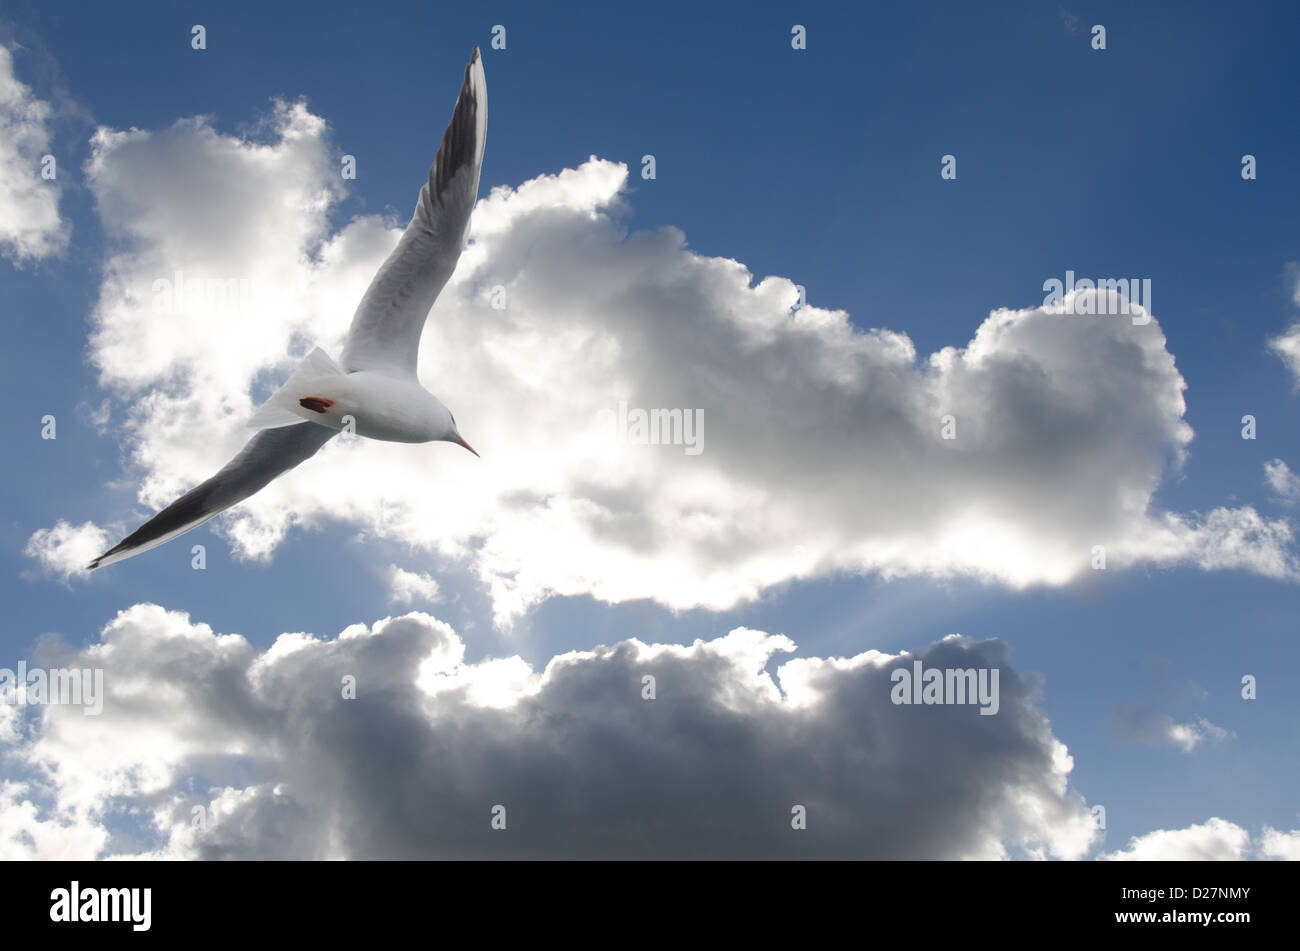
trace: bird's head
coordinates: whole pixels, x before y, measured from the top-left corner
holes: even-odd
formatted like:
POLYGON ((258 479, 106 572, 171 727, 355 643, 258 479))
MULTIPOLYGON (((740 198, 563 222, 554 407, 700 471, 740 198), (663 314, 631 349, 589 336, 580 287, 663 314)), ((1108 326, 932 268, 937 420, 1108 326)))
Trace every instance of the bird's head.
POLYGON ((459 432, 454 415, 443 407, 445 414, 444 434, 438 437, 439 440, 451 442, 459 445, 477 456, 479 455, 475 449, 463 439, 459 432))

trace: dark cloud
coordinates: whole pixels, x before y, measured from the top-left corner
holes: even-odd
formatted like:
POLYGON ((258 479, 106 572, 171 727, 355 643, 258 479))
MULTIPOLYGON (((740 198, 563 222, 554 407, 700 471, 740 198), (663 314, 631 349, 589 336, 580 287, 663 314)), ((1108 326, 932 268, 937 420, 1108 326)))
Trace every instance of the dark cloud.
MULTIPOLYGON (((1081 798, 1067 789, 1069 758, 1036 705, 1036 683, 1011 669, 1005 644, 950 638, 918 653, 926 667, 999 668, 999 712, 983 717, 976 706, 893 704, 890 671, 916 659, 869 653, 850 659, 787 659, 773 678, 763 670, 771 656, 795 648, 786 638, 743 629, 689 646, 648 646, 633 641, 555 657, 540 676, 509 660, 462 665, 463 643, 446 625, 418 612, 320 641, 288 634, 263 655, 239 637, 222 637, 156 606, 138 605, 106 627, 102 644, 65 661, 103 664, 108 698, 98 719, 51 707, 36 740, 19 748, 28 764, 46 770, 63 814, 103 815, 141 807, 158 819, 157 850, 206 858, 653 857, 734 857, 947 858, 1034 854, 1080 855, 1092 841, 1092 821, 1081 798), (795 805, 807 809, 807 830, 790 828, 795 805), (356 677, 357 700, 341 698, 343 677, 356 677), (490 828, 495 805, 506 807, 506 830, 490 828), (656 699, 642 699, 645 675, 655 677, 656 699), (193 829, 194 806, 206 809, 205 829, 193 829)), ((103 846, 106 855, 129 847, 119 835, 103 846)))

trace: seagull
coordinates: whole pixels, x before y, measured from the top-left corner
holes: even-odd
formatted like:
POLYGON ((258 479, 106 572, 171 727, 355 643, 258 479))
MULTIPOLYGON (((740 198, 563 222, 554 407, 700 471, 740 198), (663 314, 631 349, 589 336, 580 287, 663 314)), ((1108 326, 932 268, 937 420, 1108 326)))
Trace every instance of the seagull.
POLYGON ((453 414, 417 381, 418 342, 433 303, 452 274, 466 242, 472 210, 476 201, 487 126, 487 90, 479 49, 475 46, 449 123, 411 219, 398 244, 376 274, 356 310, 338 363, 317 346, 303 359, 287 381, 249 420, 249 426, 259 430, 223 469, 167 506, 126 538, 87 565, 86 571, 112 564, 164 544, 258 492, 276 478, 311 457, 338 432, 345 430, 368 438, 409 443, 449 441, 479 455, 460 435, 453 414))

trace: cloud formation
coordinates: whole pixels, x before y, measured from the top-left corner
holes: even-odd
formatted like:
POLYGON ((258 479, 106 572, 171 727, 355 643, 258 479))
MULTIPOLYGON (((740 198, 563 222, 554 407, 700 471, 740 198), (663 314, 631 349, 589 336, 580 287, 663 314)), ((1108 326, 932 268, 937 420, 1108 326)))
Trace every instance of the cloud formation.
POLYGON ((1294 385, 1300 386, 1300 324, 1293 324, 1286 332, 1273 338, 1269 342, 1271 349, 1280 356, 1293 376, 1294 385))
POLYGON ((1229 731, 1214 724, 1203 716, 1184 723, 1178 723, 1169 715, 1131 705, 1122 705, 1112 709, 1115 725, 1121 734, 1138 742, 1156 746, 1171 746, 1189 754, 1206 742, 1220 742, 1232 735, 1229 731))
POLYGON ((24 551, 25 555, 36 560, 46 574, 66 580, 85 573, 85 566, 110 544, 108 531, 88 521, 76 526, 60 518, 52 528, 38 530, 29 538, 24 551))
POLYGON ((41 178, 42 158, 50 152, 52 110, 49 103, 34 96, 31 89, 16 78, 12 51, 0 44, 0 166, 5 172, 0 178, 0 253, 19 266, 61 252, 67 245, 70 230, 60 218, 58 207, 60 191, 57 177, 50 180, 41 178))
POLYGON ((788 638, 745 629, 689 645, 653 645, 634 640, 556 656, 539 672, 515 657, 464 664, 465 643, 444 623, 421 612, 345 629, 335 639, 285 633, 266 651, 151 603, 120 611, 94 644, 78 651, 46 641, 36 662, 51 666, 103 668, 106 696, 101 716, 86 716, 76 707, 21 708, 28 726, 6 734, 6 768, 26 777, 0 788, 0 855, 7 857, 95 857, 141 855, 211 858, 509 856, 994 858, 1008 856, 1080 857, 1098 836, 1090 812, 1067 782, 1073 762, 1038 708, 1035 682, 1011 669, 1004 643, 951 637, 915 654, 786 659, 769 674, 769 661, 796 648, 788 638), (1000 709, 988 717, 973 706, 894 705, 890 672, 917 659, 928 667, 999 668, 1000 709), (791 828, 794 807, 806 809, 807 829, 791 828), (495 806, 505 807, 505 830, 491 828, 495 806), (346 678, 354 678, 355 699, 344 699, 346 678))
POLYGON ((1300 861, 1300 830, 1294 830, 1287 832, 1277 830, 1266 826, 1258 840, 1258 849, 1260 858, 1290 861, 1300 861))
POLYGON ((407 571, 394 564, 390 564, 387 570, 387 577, 391 601, 396 604, 410 605, 416 602, 433 603, 439 601, 441 596, 438 582, 426 573, 407 571))
POLYGON ((1300 860, 1300 830, 1282 832, 1266 825, 1253 841, 1248 831, 1239 825, 1214 816, 1202 824, 1174 830, 1159 830, 1131 838, 1126 848, 1101 857, 1108 860, 1137 861, 1234 861, 1251 859, 1300 860))
MULTIPOLYGON (((1184 420, 1183 382, 1155 319, 1139 327, 1127 318, 1067 317, 1043 307, 993 311, 965 342, 922 358, 902 331, 857 328, 845 312, 797 305, 797 287, 782 277, 755 279, 740 262, 693 253, 675 228, 628 235, 622 225, 627 167, 593 158, 579 168, 492 190, 475 211, 471 244, 429 321, 421 346, 421 376, 455 413, 483 460, 443 445, 333 444, 222 521, 237 557, 267 558, 292 526, 340 521, 423 550, 468 560, 490 593, 501 626, 552 595, 588 595, 611 602, 651 597, 672 608, 725 609, 790 580, 843 572, 974 577, 1015 587, 1065 583, 1094 568, 1102 548, 1108 570, 1136 564, 1246 570, 1281 579, 1298 577, 1290 526, 1243 506, 1190 514, 1161 511, 1152 501, 1165 473, 1180 464, 1193 434, 1184 420), (626 422, 637 410, 697 412, 705 434, 697 454, 684 444, 655 444, 626 422)), ((332 231, 327 216, 342 191, 323 122, 300 105, 279 105, 254 140, 226 136, 197 118, 158 132, 99 130, 87 172, 106 233, 120 249, 106 263, 90 350, 103 384, 122 402, 144 510, 155 510, 220 467, 246 440, 245 419, 313 342, 337 353, 356 301, 401 231, 395 223, 366 215, 332 231)))
POLYGON ((1291 505, 1300 500, 1300 477, 1295 474, 1282 459, 1274 459, 1265 463, 1265 476, 1267 484, 1271 487, 1281 502, 1291 505))
MULTIPOLYGON (((1292 374, 1294 387, 1300 388, 1300 321, 1293 324, 1283 333, 1269 340, 1269 346, 1283 361, 1292 374)), ((1288 271, 1293 283, 1293 297, 1297 305, 1300 305, 1300 264, 1293 263, 1288 266, 1288 271)))

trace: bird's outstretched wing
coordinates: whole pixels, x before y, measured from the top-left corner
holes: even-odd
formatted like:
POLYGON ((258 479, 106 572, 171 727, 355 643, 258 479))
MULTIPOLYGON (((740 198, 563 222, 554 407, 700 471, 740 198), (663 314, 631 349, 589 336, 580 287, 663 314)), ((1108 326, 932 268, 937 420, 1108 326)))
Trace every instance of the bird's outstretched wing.
POLYGON ((87 565, 88 570, 114 563, 151 549, 195 527, 259 491, 278 476, 314 455, 337 431, 309 421, 292 426, 262 430, 252 437, 238 455, 215 475, 176 500, 111 549, 87 565))
POLYGON ((455 109, 430 171, 428 182, 422 187, 413 216, 400 241, 375 276, 354 315, 340 361, 345 371, 373 370, 393 375, 416 376, 419 340, 430 309, 455 268, 467 236, 470 217, 476 200, 485 142, 487 119, 487 92, 480 54, 476 45, 466 70, 455 109))

